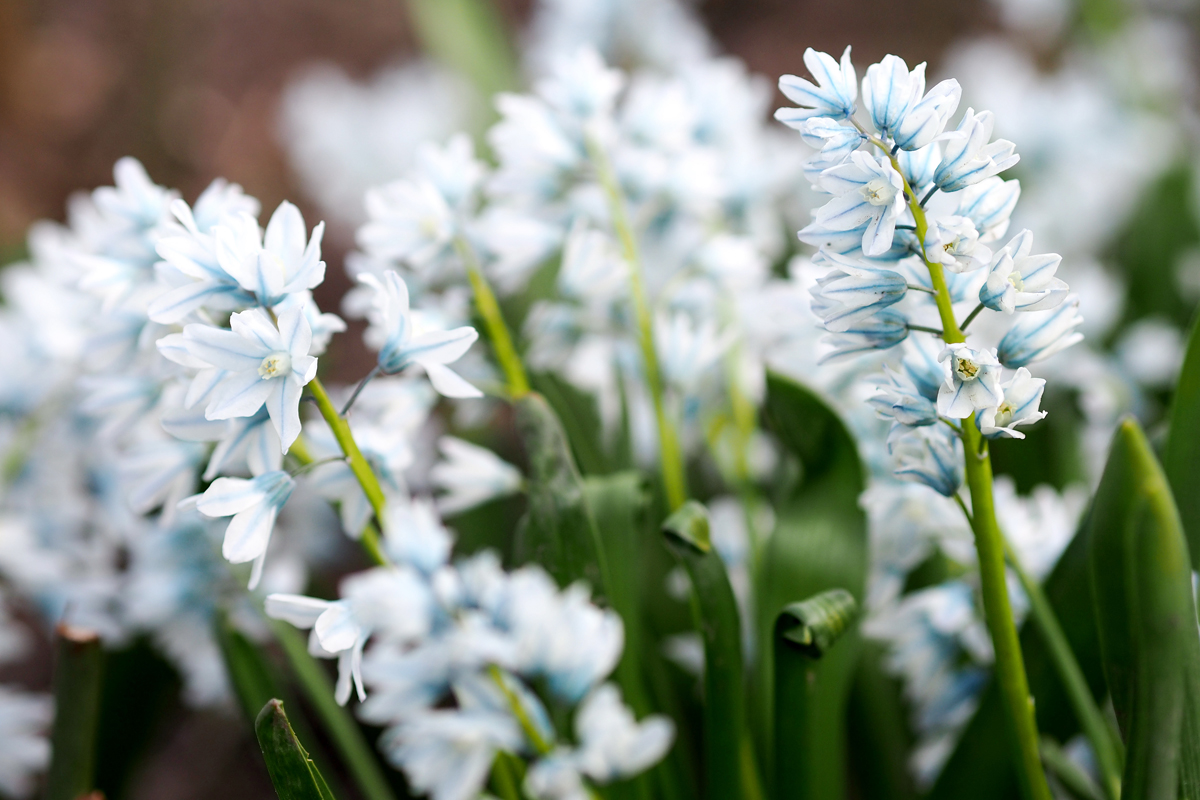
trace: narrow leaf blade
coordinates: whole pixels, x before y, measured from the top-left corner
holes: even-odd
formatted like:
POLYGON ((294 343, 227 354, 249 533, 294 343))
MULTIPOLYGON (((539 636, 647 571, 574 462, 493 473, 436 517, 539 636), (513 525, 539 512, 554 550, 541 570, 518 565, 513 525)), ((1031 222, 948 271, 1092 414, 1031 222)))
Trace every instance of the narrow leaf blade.
POLYGON ((280 700, 272 699, 264 705, 255 722, 255 730, 272 783, 280 800, 335 800, 323 778, 294 733, 280 700))

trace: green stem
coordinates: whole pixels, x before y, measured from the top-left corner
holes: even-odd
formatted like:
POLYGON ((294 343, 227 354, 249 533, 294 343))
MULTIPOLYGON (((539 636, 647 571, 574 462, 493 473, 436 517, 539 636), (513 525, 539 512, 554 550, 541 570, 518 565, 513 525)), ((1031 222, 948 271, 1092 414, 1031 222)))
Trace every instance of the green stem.
POLYGON ((1080 725, 1091 744, 1100 773, 1102 786, 1108 800, 1119 800, 1121 792, 1122 757, 1106 721, 1096 703, 1088 684, 1051 606, 1040 586, 1025 570, 1011 544, 1005 541, 1006 556, 1010 566, 1016 574, 1029 599, 1031 615, 1047 646, 1053 663, 1080 725))
MULTIPOLYGON (((308 386, 323 417, 330 427, 351 469, 373 509, 379 523, 383 524, 386 499, 376 476, 355 442, 348 421, 337 410, 319 379, 314 377, 308 386)), ((380 548, 378 533, 369 525, 362 535, 361 542, 368 554, 377 565, 386 565, 390 563, 380 548)), ((303 456, 297 453, 298 458, 308 457, 307 452, 302 450, 303 456)))
MULTIPOLYGON (((1017 757, 1023 796, 1028 800, 1052 800, 1039 754, 1039 738, 1017 631, 1006 586, 1003 537, 995 516, 992 468, 986 442, 974 422, 969 418, 961 425, 965 456, 966 478, 972 501, 971 526, 975 536, 985 617, 995 652, 995 671, 1007 709, 1017 757)), ((925 263, 929 271, 943 330, 943 339, 948 344, 965 342, 965 336, 956 321, 942 265, 929 259, 923 248, 929 224, 924 211, 887 146, 876 137, 868 137, 887 154, 893 167, 901 177, 925 263)))
POLYGON ((462 236, 455 236, 454 247, 465 264, 477 308, 484 321, 494 353, 506 377, 511 399, 518 399, 529 393, 530 387, 523 365, 514 345, 497 300, 482 270, 476 252, 462 236))
POLYGON ((662 477, 670 511, 676 511, 687 499, 686 477, 682 453, 675 430, 668 418, 665 407, 661 371, 654 342, 652 317, 641 271, 641 264, 635 237, 628 216, 622 192, 607 157, 599 143, 589 137, 587 144, 592 162, 607 199, 613 226, 629 269, 631 291, 648 389, 652 399, 660 442, 662 477))
POLYGON ((545 741, 533 723, 520 699, 514 691, 509 688, 499 667, 493 664, 488 666, 488 673, 505 697, 515 718, 516 718, 527 738, 539 755, 544 755, 550 752, 553 747, 545 741))
POLYGON ((960 326, 960 330, 964 331, 970 324, 981 312, 985 307, 983 303, 979 303, 970 313, 960 326))
POLYGON ((494 759, 491 772, 491 781, 492 787, 502 800, 522 800, 523 796, 519 787, 519 782, 513 762, 514 756, 504 751, 499 751, 494 759))
POLYGON ((51 737, 52 759, 48 773, 45 794, 46 800, 74 800, 93 791, 101 694, 103 683, 103 651, 99 637, 91 631, 60 624, 57 630, 56 659, 54 675, 55 715, 51 737))
POLYGON ((366 800, 395 800, 390 786, 361 729, 344 707, 338 705, 334 699, 334 690, 327 674, 308 651, 305 641, 290 624, 272 619, 271 625, 277 639, 305 696, 320 719, 325 732, 331 739, 343 762, 366 800))

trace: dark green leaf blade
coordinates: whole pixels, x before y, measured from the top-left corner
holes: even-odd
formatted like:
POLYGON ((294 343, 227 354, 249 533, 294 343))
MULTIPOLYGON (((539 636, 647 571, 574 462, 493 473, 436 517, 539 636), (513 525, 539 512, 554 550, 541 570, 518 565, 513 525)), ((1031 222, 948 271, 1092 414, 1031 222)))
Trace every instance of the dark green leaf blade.
POLYGON ((822 770, 814 761, 823 754, 816 738, 829 735, 811 724, 826 688, 822 683, 818 663, 850 628, 857 618, 858 606, 852 595, 841 589, 833 589, 803 601, 787 605, 779 614, 774 627, 775 776, 773 797, 777 800, 805 800, 817 796, 818 787, 808 778, 822 770))
POLYGON ((757 785, 756 776, 745 772, 753 768, 749 762, 750 744, 746 736, 746 715, 740 617, 736 601, 723 563, 709 541, 707 510, 698 502, 689 500, 663 523, 663 531, 668 543, 688 573, 692 585, 691 598, 694 621, 703 641, 705 655, 703 744, 706 798, 740 798, 747 785, 757 785))
MULTIPOLYGON (((768 427, 801 465, 802 481, 778 499, 776 506, 777 525, 758 560, 755 605, 760 656, 754 687, 758 741, 768 777, 775 777, 774 627, 777 615, 786 605, 834 588, 842 588, 861 601, 867 569, 866 520, 857 500, 864 487, 863 471, 854 440, 838 416, 815 393, 788 377, 768 372, 765 411, 768 427)), ((811 772, 803 778, 813 798, 841 800, 846 792, 846 711, 861 648, 861 636, 852 628, 834 651, 815 666, 814 673, 823 688, 802 722, 812 734, 811 772)))
POLYGON ((284 710, 282 701, 272 698, 264 705, 255 722, 255 730, 272 783, 280 800, 335 800, 323 778, 294 733, 284 710))
POLYGON ((554 412, 540 395, 530 393, 515 402, 516 423, 529 460, 528 511, 518 529, 515 549, 518 563, 535 562, 542 565, 563 587, 582 578, 600 593, 605 591, 605 566, 598 542, 598 533, 583 484, 561 425, 554 412))
POLYGON ((1200 315, 1192 327, 1184 361, 1175 390, 1170 413, 1170 425, 1163 456, 1163 466, 1171 487, 1188 542, 1194 569, 1200 559, 1200 315))
POLYGON ((1192 731, 1198 716, 1192 687, 1200 683, 1200 635, 1197 631, 1188 547, 1167 479, 1139 425, 1130 417, 1119 424, 1091 516, 1091 586, 1106 678, 1119 725, 1128 747, 1122 795, 1129 800, 1176 797, 1182 779, 1184 797, 1195 797, 1200 761, 1195 736, 1183 737, 1186 716, 1192 731))

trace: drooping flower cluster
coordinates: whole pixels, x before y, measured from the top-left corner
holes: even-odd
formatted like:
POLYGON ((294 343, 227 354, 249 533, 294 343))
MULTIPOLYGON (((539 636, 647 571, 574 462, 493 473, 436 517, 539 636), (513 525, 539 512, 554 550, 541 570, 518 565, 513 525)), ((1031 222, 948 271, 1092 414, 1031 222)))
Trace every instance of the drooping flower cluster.
POLYGON ((1025 436, 1018 428, 1038 421, 1045 380, 1033 377, 1026 367, 1080 341, 1078 303, 1055 273, 1061 258, 1033 253, 1033 234, 1024 230, 1001 245, 1020 192, 1019 184, 999 176, 1019 160, 1012 142, 992 139, 993 115, 967 108, 956 128, 948 129, 962 92, 953 78, 926 89, 924 63, 911 70, 902 59, 890 55, 867 69, 860 88, 848 48, 839 61, 809 48, 804 59, 815 80, 784 75, 779 87, 799 108, 781 108, 775 115, 820 151, 804 167, 816 189, 830 197, 800 234, 801 240, 820 248, 814 260, 831 268, 813 290, 813 308, 828 331, 826 361, 904 345, 905 355, 897 368, 887 368, 871 404, 893 424, 887 443, 897 457, 897 474, 929 485, 946 496, 955 496, 962 482, 962 455, 956 432, 959 425, 976 425, 985 438, 1025 436), (1003 318, 1011 323, 993 348, 973 341, 975 335, 991 337, 1003 318), (964 329, 987 311, 1004 317, 979 321, 963 342, 964 329), (943 346, 920 340, 931 334, 946 341, 943 346), (950 299, 939 309, 937 296, 950 299))

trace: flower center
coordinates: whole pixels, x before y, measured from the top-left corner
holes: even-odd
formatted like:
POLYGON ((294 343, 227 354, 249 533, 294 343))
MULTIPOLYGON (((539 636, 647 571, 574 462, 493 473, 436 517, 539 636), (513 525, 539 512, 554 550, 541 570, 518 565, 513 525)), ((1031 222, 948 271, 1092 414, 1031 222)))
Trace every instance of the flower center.
POLYGON ((1016 408, 1008 401, 1004 401, 999 405, 995 414, 995 424, 999 427, 1006 427, 1011 421, 1016 408))
POLYGON ((263 358, 257 370, 261 379, 267 380, 283 376, 290 372, 292 368, 292 363, 290 354, 286 352, 274 352, 263 358))
POLYGON ((1024 285, 1022 277, 1019 271, 1013 270, 1010 274, 1008 280, 1018 291, 1024 291, 1024 285))
POLYGON ((960 357, 955 357, 955 371, 961 380, 966 381, 973 380, 977 378, 979 370, 979 365, 974 361, 968 358, 960 357))
POLYGON ((877 177, 864 185, 860 190, 865 199, 871 204, 877 206, 886 206, 891 204, 897 195, 897 189, 888 181, 881 177, 877 177))
POLYGON ((438 238, 441 230, 441 222, 436 216, 428 215, 421 218, 419 224, 419 228, 422 235, 429 239, 434 239, 438 238))

